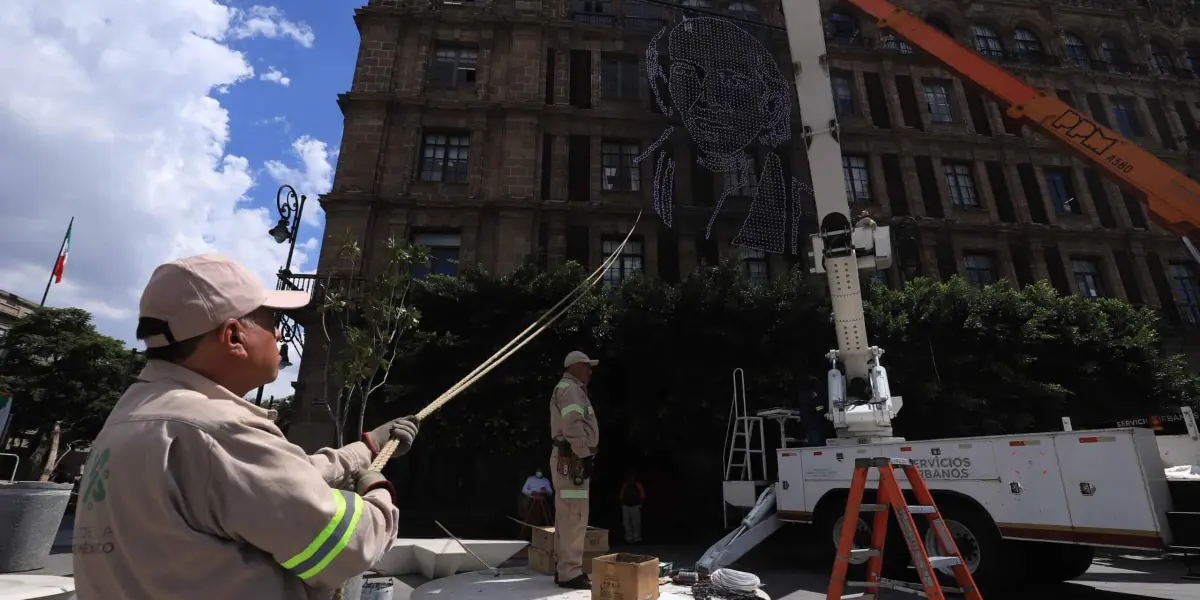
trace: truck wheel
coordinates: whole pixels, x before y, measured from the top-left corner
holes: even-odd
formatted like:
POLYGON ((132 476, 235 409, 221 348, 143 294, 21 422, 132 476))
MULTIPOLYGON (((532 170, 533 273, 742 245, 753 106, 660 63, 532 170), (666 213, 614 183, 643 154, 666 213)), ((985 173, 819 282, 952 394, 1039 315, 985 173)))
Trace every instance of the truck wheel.
MULTIPOLYGON (((827 502, 814 516, 813 522, 823 554, 831 561, 835 559, 843 523, 845 502, 827 502)), ((907 552, 902 541, 897 538, 898 532, 894 517, 889 519, 889 536, 885 543, 885 548, 882 572, 883 576, 895 576, 907 567, 907 552)), ((874 518, 871 513, 860 514, 854 538, 853 549, 864 549, 870 547, 872 532, 868 520, 874 518)), ((865 577, 868 558, 852 558, 847 571, 849 580, 860 580, 865 577)))
POLYGON ((1057 584, 1077 579, 1089 570, 1095 556, 1095 549, 1089 546, 1085 546, 1049 543, 1027 542, 1022 547, 1030 582, 1038 584, 1057 584))
MULTIPOLYGON (((985 590, 989 589, 998 590, 1013 585, 1022 585, 1024 561, 1018 560, 1014 544, 1003 540, 997 527, 988 514, 981 509, 966 502, 952 499, 938 499, 937 503, 945 524, 977 586, 985 590)), ((928 555, 937 556, 942 552, 936 536, 925 517, 918 515, 913 518, 918 521, 924 534, 923 541, 928 555)), ((953 571, 949 566, 937 569, 940 578, 948 585, 955 585, 953 571)))

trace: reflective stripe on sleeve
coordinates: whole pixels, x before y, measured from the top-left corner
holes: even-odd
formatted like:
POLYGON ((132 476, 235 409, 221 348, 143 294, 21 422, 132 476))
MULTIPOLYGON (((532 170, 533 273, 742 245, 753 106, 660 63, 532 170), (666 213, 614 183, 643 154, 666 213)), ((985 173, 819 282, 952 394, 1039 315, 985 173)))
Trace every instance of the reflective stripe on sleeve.
POLYGON ((570 383, 566 381, 560 381, 556 386, 557 389, 564 389, 570 387, 570 383))
POLYGON ((307 581, 321 572, 328 564, 334 560, 347 545, 361 516, 363 505, 362 498, 353 492, 338 490, 331 490, 334 497, 335 515, 307 548, 290 559, 282 563, 283 567, 290 570, 303 580, 307 581))
POLYGON ((585 489, 564 489, 560 491, 560 497, 564 499, 588 499, 589 495, 589 491, 585 489))
POLYGON ((561 409, 561 416, 565 418, 569 414, 573 412, 577 413, 583 417, 586 417, 586 413, 584 408, 578 404, 571 404, 566 406, 561 409))

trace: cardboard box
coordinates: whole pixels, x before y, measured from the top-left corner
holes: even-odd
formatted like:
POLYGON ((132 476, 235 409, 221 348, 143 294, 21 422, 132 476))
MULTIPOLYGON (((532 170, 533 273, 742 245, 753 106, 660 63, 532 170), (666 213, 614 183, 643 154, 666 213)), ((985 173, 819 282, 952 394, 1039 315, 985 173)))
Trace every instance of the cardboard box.
MULTIPOLYGON (((530 568, 539 573, 546 575, 554 575, 556 571, 556 558, 552 552, 542 550, 534 548, 530 548, 528 552, 528 563, 530 568)), ((585 552, 583 556, 583 572, 588 574, 592 573, 593 559, 604 554, 599 552, 585 552)))
POLYGON ((591 600, 657 600, 659 596, 659 560, 655 557, 623 553, 599 556, 593 559, 592 586, 591 600))
MULTIPOLYGON (((608 530, 593 527, 589 527, 585 535, 584 546, 584 552, 607 553, 609 549, 609 534, 608 530)), ((533 527, 530 548, 553 552, 554 546, 554 526, 547 527, 533 527)))

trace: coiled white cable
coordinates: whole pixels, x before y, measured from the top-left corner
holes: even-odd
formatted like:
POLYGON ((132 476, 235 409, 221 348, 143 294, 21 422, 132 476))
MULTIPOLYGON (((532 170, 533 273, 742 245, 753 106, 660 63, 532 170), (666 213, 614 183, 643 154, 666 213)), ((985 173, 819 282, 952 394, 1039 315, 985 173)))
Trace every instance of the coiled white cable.
POLYGON ((761 586, 761 579, 754 574, 725 568, 720 568, 711 573, 710 578, 710 583, 715 587, 734 592, 746 594, 754 594, 761 586))

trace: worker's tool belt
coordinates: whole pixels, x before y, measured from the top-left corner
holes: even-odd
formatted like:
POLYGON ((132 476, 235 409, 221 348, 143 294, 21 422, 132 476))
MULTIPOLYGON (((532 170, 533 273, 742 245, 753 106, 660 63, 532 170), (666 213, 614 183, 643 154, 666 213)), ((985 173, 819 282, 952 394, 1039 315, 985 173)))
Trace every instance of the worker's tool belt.
MULTIPOLYGON (((557 451, 556 468, 557 472, 561 475, 574 478, 582 472, 582 462, 580 458, 574 454, 569 442, 565 440, 556 440, 553 445, 557 451)), ((597 448, 589 448, 590 452, 594 455, 597 448)))

